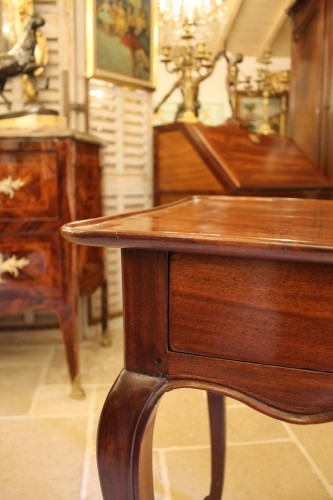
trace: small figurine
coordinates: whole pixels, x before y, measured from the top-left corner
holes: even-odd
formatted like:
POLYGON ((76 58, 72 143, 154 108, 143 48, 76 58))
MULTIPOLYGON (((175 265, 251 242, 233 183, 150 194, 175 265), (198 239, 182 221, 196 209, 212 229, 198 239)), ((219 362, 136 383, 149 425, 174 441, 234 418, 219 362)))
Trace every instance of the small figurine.
POLYGON ((45 24, 44 19, 36 15, 29 16, 29 18, 24 28, 22 35, 14 46, 5 54, 0 54, 0 94, 6 103, 9 110, 11 107, 11 103, 6 97, 3 92, 7 79, 19 75, 26 75, 34 88, 36 87, 35 76, 35 71, 42 67, 42 65, 37 63, 35 57, 35 49, 37 41, 36 31, 45 24))
POLYGON ((237 86, 239 82, 239 65, 243 60, 243 54, 237 53, 234 58, 230 53, 224 52, 224 56, 227 63, 227 74, 226 83, 228 94, 229 103, 232 113, 232 117, 236 119, 236 104, 237 86))

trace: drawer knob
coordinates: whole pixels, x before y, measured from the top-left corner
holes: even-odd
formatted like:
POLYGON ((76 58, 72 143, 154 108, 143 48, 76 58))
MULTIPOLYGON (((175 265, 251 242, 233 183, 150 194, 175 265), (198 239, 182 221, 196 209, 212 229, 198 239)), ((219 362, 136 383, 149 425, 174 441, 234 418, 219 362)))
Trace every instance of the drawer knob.
POLYGON ((29 264, 29 260, 24 257, 17 259, 16 255, 13 255, 6 259, 4 259, 4 257, 2 253, 0 253, 0 284, 6 283, 4 279, 2 279, 2 274, 7 272, 14 276, 14 277, 18 277, 19 273, 19 271, 29 264))
POLYGON ((10 176, 0 181, 0 193, 7 195, 10 199, 14 199, 15 190, 18 190, 23 187, 26 183, 25 181, 19 178, 15 179, 15 180, 10 176))

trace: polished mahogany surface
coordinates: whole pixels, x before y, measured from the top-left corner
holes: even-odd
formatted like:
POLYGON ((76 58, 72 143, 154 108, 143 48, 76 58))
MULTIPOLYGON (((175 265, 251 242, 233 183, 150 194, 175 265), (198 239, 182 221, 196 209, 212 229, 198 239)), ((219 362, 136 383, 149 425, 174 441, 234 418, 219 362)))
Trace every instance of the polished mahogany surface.
POLYGON ((285 186, 294 186, 303 187, 316 185, 324 187, 328 185, 328 181, 320 172, 307 158, 290 138, 277 135, 267 135, 252 133, 240 127, 232 127, 224 125, 219 127, 210 127, 198 124, 190 129, 193 136, 202 141, 202 144, 212 156, 223 164, 228 174, 237 187, 250 188, 255 188, 272 186, 278 188, 285 186))
POLYGON ((229 124, 213 127, 197 124, 175 123, 154 128, 154 183, 155 205, 170 202, 190 195, 217 194, 256 196, 270 196, 308 198, 332 198, 333 186, 315 164, 310 161, 291 138, 274 135, 268 136, 251 132, 241 125, 229 124))
POLYGON ((244 248, 246 252, 253 254, 273 253, 282 257, 286 256, 302 260, 312 255, 319 259, 323 258, 333 263, 333 201, 315 200, 239 197, 235 198, 226 196, 216 197, 192 197, 191 198, 142 212, 113 217, 104 217, 93 221, 75 222, 67 225, 63 230, 64 237, 76 243, 118 247, 124 247, 180 250, 192 252, 224 254, 244 248))
POLYGON ((211 430, 212 460, 210 500, 220 500, 223 482, 224 437, 223 395, 240 400, 259 411, 280 420, 301 424, 321 423, 333 420, 333 232, 333 202, 325 200, 203 196, 189 199, 146 211, 67 224, 62 229, 63 237, 80 244, 122 248, 125 350, 125 366, 107 398, 100 419, 97 451, 100 481, 104 498, 108 500, 154 499, 152 471, 153 427, 159 401, 165 392, 182 387, 195 387, 207 391, 211 430))

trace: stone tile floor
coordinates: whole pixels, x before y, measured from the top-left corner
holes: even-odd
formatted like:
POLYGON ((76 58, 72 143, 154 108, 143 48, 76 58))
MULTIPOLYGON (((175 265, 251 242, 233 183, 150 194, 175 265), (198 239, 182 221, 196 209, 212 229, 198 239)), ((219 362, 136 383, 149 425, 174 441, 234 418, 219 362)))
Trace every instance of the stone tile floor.
MULTIPOLYGON (((96 466, 95 441, 98 418, 106 395, 123 364, 123 345, 121 320, 111 322, 112 347, 102 348, 95 338, 80 341, 81 379, 87 396, 82 402, 70 399, 66 365, 59 331, 0 332, 0 500, 101 500, 96 466)), ((236 401, 229 399, 227 403, 227 462, 224 495, 225 500, 321 500, 333 498, 333 423, 309 426, 298 426, 285 424, 260 414, 236 401)), ((154 471, 156 500, 202 500, 209 490, 209 440, 205 393, 201 391, 180 389, 165 395, 160 405, 156 422, 154 442, 154 471)))

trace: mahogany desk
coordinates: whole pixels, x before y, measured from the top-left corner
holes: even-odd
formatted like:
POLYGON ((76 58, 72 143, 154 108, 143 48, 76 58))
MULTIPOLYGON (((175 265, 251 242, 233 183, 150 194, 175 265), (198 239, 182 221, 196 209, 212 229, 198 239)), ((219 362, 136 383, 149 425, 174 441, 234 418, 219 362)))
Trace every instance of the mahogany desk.
POLYGON ((167 206, 121 216, 67 224, 62 231, 64 237, 77 244, 122 247, 124 297, 125 366, 107 398, 100 419, 97 453, 101 486, 105 500, 154 499, 152 475, 152 434, 158 402, 164 393, 180 387, 194 387, 208 391, 212 439, 212 487, 209 499, 220 499, 223 479, 224 434, 223 427, 223 395, 231 396, 268 415, 284 421, 303 424, 333 421, 333 201, 274 198, 228 197, 195 197, 167 206))

